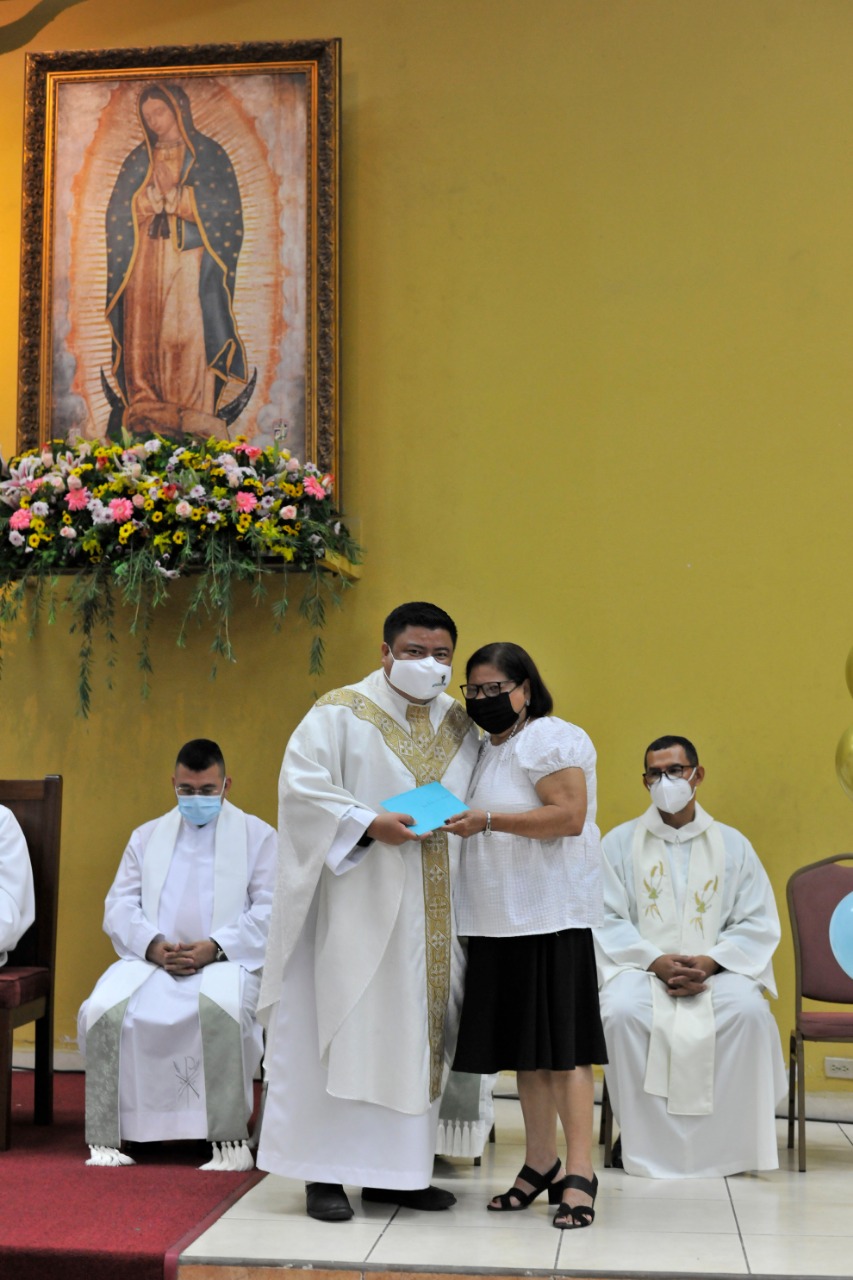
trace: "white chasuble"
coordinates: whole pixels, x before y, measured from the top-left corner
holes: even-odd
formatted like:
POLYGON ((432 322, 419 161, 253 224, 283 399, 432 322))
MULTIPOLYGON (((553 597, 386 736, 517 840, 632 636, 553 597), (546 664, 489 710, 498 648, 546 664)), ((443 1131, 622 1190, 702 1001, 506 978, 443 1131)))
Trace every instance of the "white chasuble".
POLYGON ((341 832, 352 832, 352 846, 388 797, 437 779, 462 798, 476 757, 477 737, 460 705, 444 694, 422 707, 395 693, 380 670, 358 684, 323 696, 294 732, 285 753, 280 786, 280 863, 260 1006, 274 1010, 266 1062, 270 1090, 257 1164, 279 1174, 315 1180, 416 1188, 426 1185, 431 1170, 448 1030, 453 1035, 458 1010, 450 997, 453 969, 463 963, 451 916, 450 878, 458 862, 458 840, 442 832, 398 847, 375 842, 337 864, 332 855, 341 832), (308 1060, 307 1039, 315 1046, 308 1060))
POLYGON ((105 926, 122 958, 108 969, 79 1013, 79 1039, 87 1059, 86 1098, 87 1141, 92 1145, 118 1147, 122 1139, 141 1141, 192 1138, 226 1141, 244 1138, 252 1103, 251 1081, 262 1051, 262 1037, 254 1016, 260 980, 255 971, 261 964, 271 903, 275 858, 275 835, 272 828, 225 802, 218 820, 200 829, 182 821, 177 809, 134 833, 106 903, 105 926), (205 966, 198 974, 176 977, 141 957, 155 937, 187 943, 215 936, 229 960, 205 966))

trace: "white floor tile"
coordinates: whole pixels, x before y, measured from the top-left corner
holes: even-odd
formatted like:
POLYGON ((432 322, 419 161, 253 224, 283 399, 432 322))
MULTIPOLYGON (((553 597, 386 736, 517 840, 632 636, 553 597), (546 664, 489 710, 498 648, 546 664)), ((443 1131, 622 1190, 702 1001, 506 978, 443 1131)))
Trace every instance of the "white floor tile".
POLYGON ((280 1222, 224 1219, 216 1223, 181 1255, 184 1259, 216 1259, 253 1262, 257 1265, 296 1261, 339 1263, 360 1263, 365 1261, 381 1231, 376 1225, 352 1221, 340 1223, 323 1223, 314 1221, 305 1216, 298 1218, 283 1216, 280 1222))
POLYGON ((612 1229, 597 1216, 591 1228, 561 1232, 562 1240, 557 1266, 561 1270, 584 1271, 618 1270, 637 1272, 659 1272, 674 1271, 681 1277, 692 1272, 713 1272, 743 1275, 748 1273, 744 1252, 737 1234, 692 1234, 685 1232, 639 1233, 633 1230, 612 1229))
POLYGON ((554 1268, 559 1242, 557 1233, 547 1218, 540 1221, 540 1231, 529 1230, 519 1231, 513 1225, 493 1224, 456 1230, 448 1229, 444 1221, 414 1225, 393 1223, 383 1234, 369 1257, 370 1264, 415 1264, 419 1267, 448 1267, 546 1269, 554 1268))
POLYGON ((850 1276, 853 1271, 853 1262, 849 1237, 824 1237, 820 1235, 799 1234, 794 1236, 748 1235, 744 1237, 744 1243, 751 1270, 755 1273, 767 1275, 802 1276, 850 1276))

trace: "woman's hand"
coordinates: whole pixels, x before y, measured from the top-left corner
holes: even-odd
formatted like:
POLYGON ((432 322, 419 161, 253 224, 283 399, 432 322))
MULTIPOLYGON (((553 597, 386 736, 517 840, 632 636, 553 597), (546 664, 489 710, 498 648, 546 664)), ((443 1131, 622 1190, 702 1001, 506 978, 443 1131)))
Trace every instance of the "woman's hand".
POLYGON ((477 810, 468 810, 452 816, 445 821, 444 828, 447 832, 464 838, 485 831, 487 820, 485 811, 477 810))

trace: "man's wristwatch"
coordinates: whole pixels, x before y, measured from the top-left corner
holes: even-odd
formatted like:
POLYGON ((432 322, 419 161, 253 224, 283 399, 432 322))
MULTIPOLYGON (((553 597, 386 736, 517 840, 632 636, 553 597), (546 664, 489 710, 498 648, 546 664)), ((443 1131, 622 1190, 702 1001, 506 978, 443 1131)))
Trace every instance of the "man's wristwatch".
POLYGON ((227 956, 225 952, 214 938, 209 939, 216 948, 216 953, 214 958, 214 962, 227 961, 227 956))

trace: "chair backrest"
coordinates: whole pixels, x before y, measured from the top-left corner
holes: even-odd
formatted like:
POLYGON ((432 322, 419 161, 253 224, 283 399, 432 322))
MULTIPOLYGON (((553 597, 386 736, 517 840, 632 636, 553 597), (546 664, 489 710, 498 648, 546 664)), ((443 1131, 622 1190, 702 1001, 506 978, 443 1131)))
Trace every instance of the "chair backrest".
POLYGON ((55 962, 58 896, 62 786, 62 777, 48 774, 44 779, 0 781, 0 804, 11 810, 22 828, 28 847, 33 869, 36 910, 35 922, 9 954, 7 966, 42 966, 53 968, 55 962))
POLYGON ((797 987, 797 1006, 799 1011, 801 998, 841 1004, 853 1003, 853 979, 844 972, 833 954, 829 939, 829 925, 834 909, 842 899, 853 891, 853 854, 839 854, 802 868, 792 874, 787 884, 787 900, 794 941, 797 987))

